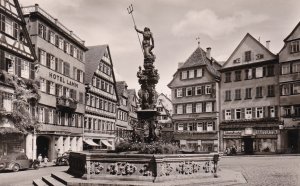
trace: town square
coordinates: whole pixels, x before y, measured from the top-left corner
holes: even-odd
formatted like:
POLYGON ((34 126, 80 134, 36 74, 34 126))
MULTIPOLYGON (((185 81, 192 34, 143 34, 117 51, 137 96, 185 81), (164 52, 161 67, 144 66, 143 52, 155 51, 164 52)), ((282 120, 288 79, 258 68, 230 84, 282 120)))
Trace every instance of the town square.
POLYGON ((117 0, 66 0, 62 1, 48 0, 0 0, 0 186, 47 186, 84 185, 88 186, 109 185, 246 185, 300 185, 300 17, 298 9, 300 3, 296 0, 266 0, 262 1, 230 0, 219 1, 165 0, 141 1, 117 0))

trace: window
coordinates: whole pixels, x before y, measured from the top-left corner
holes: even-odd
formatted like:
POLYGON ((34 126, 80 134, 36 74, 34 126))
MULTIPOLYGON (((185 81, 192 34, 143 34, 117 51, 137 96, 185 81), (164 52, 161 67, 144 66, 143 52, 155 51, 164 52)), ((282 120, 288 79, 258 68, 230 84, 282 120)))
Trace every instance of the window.
POLYGON ((281 68, 282 72, 282 74, 289 74, 290 72, 290 64, 289 63, 287 64, 282 64, 281 68))
POLYGON ((192 104, 187 104, 186 109, 186 113, 192 113, 192 104))
POLYGON ((54 32, 50 31, 49 32, 49 39, 50 43, 55 44, 55 36, 54 32))
POLYGON ((285 107, 283 108, 284 112, 284 117, 290 117, 291 115, 291 107, 285 107))
POLYGON ((189 70, 189 78, 194 78, 194 70, 189 70))
POLYGON ((252 119, 252 108, 246 108, 245 117, 245 119, 252 119))
POLYGON ((39 52, 40 50, 39 54, 40 56, 39 55, 40 62, 41 64, 46 66, 46 52, 40 49, 39 52))
POLYGON ((262 98, 263 97, 262 94, 262 87, 260 86, 261 87, 256 87, 256 98, 262 98))
POLYGON ((205 88, 205 94, 211 94, 211 87, 213 86, 209 85, 206 85, 205 88))
POLYGON ((182 79, 187 79, 187 71, 182 71, 182 79))
POLYGON ((195 89, 195 95, 202 95, 202 86, 197 86, 195 89))
POLYGON ((182 97, 182 88, 178 88, 180 89, 177 89, 177 97, 182 97))
POLYGON ((69 77, 70 77, 70 64, 68 62, 64 62, 64 66, 63 64, 64 68, 64 72, 63 70, 64 73, 63 74, 69 77))
POLYGON ((59 44, 58 46, 62 51, 64 48, 64 42, 62 38, 59 38, 58 40, 59 44))
POLYGON ((206 110, 204 111, 208 112, 212 112, 212 102, 206 102, 206 110))
POLYGON ((298 105, 296 106, 295 104, 294 109, 294 116, 296 117, 300 117, 300 105, 298 105))
POLYGON ((260 78, 263 77, 263 67, 257 67, 255 70, 255 76, 256 78, 260 78))
POLYGON ((196 113, 201 113, 202 111, 202 103, 196 103, 196 113))
POLYGON ((264 58, 264 54, 257 54, 256 56, 256 60, 259 60, 264 58))
POLYGON ((25 61, 22 60, 21 63, 21 77, 29 79, 29 73, 30 69, 29 66, 29 62, 25 61))
POLYGON ((300 71, 300 62, 294 62, 292 65, 292 69, 293 73, 299 73, 300 71))
POLYGON ((197 131, 199 132, 203 132, 203 123, 197 123, 197 131))
POLYGON ((226 90, 225 93, 225 101, 231 101, 231 91, 230 90, 226 90))
POLYGON ((201 69, 196 69, 196 77, 202 77, 203 75, 203 69, 199 68, 201 69))
POLYGON ((207 131, 213 131, 214 126, 213 128, 213 122, 207 122, 207 131))
POLYGON ((241 119, 241 109, 235 109, 235 119, 241 119))
POLYGON ((2 107, 5 111, 10 112, 12 111, 12 94, 4 93, 6 92, 0 92, 1 96, 0 94, 0 109, 2 109, 2 107))
POLYGON ((55 83, 54 82, 50 82, 50 94, 55 95, 55 83))
POLYGON ((44 25, 40 24, 39 23, 38 34, 38 35, 44 39, 46 39, 46 27, 44 25))
POLYGON ((295 53, 299 52, 299 41, 292 41, 290 44, 290 53, 295 53))
POLYGON ((252 69, 246 69, 245 72, 245 79, 247 80, 252 79, 252 69))
POLYGON ((267 76, 269 77, 274 76, 274 65, 268 65, 267 68, 267 76))
POLYGON ((241 89, 236 89, 235 92, 235 100, 241 100, 241 89))
POLYGON ((226 110, 225 113, 225 120, 231 120, 231 110, 226 110))
POLYGON ((281 85, 281 95, 284 95, 282 96, 286 95, 290 95, 290 84, 285 84, 281 85))
POLYGON ((251 99, 252 97, 251 93, 252 89, 250 88, 246 88, 246 94, 245 99, 251 99))
POLYGON ((274 118, 275 116, 275 107, 273 106, 274 107, 270 107, 270 117, 274 118))
POLYGON ((263 118, 263 108, 261 107, 257 107, 256 110, 256 118, 263 118))
POLYGON ((270 97, 274 97, 275 95, 275 85, 268 85, 268 95, 266 96, 270 97))
POLYGON ((40 86, 40 88, 42 92, 46 92, 46 80, 45 79, 41 79, 40 86))
POLYGON ((178 131, 183 131, 184 129, 184 125, 182 124, 178 124, 178 131))
POLYGON ((177 114, 183 114, 183 105, 177 105, 177 114))
POLYGON ((186 87, 186 96, 192 96, 192 87, 188 87, 187 89, 186 87))
POLYGON ((57 69, 56 68, 55 62, 56 60, 54 56, 52 54, 50 57, 50 68, 53 70, 57 69))
POLYGON ((231 82, 231 72, 227 72, 226 74, 225 72, 225 84, 227 82, 231 82))
POLYGON ((245 60, 246 62, 251 61, 251 51, 246 51, 245 54, 245 60))
POLYGON ((235 81, 241 81, 241 71, 235 71, 235 81))
POLYGON ((13 34, 13 24, 12 20, 7 17, 5 17, 5 33, 6 33, 12 36, 13 34))
POLYGON ((300 94, 300 83, 298 82, 299 83, 294 83, 293 86, 293 94, 300 94))
POLYGON ((44 113, 44 108, 40 108, 39 117, 39 121, 41 122, 45 122, 44 113))
POLYGON ((70 44, 67 42, 65 42, 65 52, 68 54, 70 54, 70 44))

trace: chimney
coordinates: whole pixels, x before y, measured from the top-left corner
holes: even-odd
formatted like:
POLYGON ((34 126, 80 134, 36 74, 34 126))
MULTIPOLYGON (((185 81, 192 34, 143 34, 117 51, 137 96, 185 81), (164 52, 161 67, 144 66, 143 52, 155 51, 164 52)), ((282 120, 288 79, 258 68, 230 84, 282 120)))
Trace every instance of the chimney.
POLYGON ((183 62, 179 62, 178 64, 178 68, 182 67, 184 63, 183 62))
POLYGON ((269 51, 270 49, 270 40, 266 41, 266 47, 269 51))
POLYGON ((206 50, 206 57, 209 59, 211 59, 211 47, 207 47, 206 50))

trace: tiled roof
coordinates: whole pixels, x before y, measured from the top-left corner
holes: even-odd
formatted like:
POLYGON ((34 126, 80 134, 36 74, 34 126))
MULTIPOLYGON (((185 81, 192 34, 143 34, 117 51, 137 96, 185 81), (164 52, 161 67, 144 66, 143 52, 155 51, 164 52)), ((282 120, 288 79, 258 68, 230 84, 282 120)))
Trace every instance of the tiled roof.
POLYGON ((210 73, 211 73, 216 76, 220 76, 220 73, 219 73, 217 68, 215 67, 218 66, 213 64, 217 61, 213 59, 214 58, 208 59, 206 56, 206 52, 202 49, 199 47, 196 48, 196 49, 191 55, 185 62, 182 66, 178 68, 178 70, 193 67, 205 65, 210 73))
POLYGON ((86 57, 85 74, 85 83, 87 84, 91 82, 92 80, 93 75, 98 68, 99 63, 103 56, 105 52, 108 45, 98 45, 96 46, 89 46, 88 49, 89 49, 86 53, 86 57))

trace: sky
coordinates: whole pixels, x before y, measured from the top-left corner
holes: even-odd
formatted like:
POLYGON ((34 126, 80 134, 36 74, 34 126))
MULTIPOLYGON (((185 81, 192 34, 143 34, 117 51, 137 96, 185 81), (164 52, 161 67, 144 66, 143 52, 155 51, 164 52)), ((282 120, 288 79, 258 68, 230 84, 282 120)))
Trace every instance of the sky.
POLYGON ((126 81, 128 88, 139 90, 140 88, 136 75, 139 66, 143 66, 143 56, 136 31, 135 32, 132 17, 127 13, 127 9, 131 3, 134 9, 133 14, 137 27, 141 30, 145 27, 149 27, 154 36, 155 46, 153 52, 156 56, 155 65, 160 75, 160 80, 156 87, 157 92, 170 95, 170 90, 166 85, 172 80, 173 76, 177 69, 179 62, 185 62, 188 58, 198 46, 196 38, 200 37, 200 47, 206 50, 207 47, 212 47, 211 56, 220 61, 226 61, 235 48, 248 32, 263 44, 270 39, 270 50, 276 55, 284 45, 283 39, 290 33, 300 20, 300 0, 294 0, 175 0, 59 0, 19 0, 21 6, 37 4, 51 15, 56 18, 68 28, 85 41, 86 46, 100 45, 107 44, 109 45, 117 81, 126 81))

